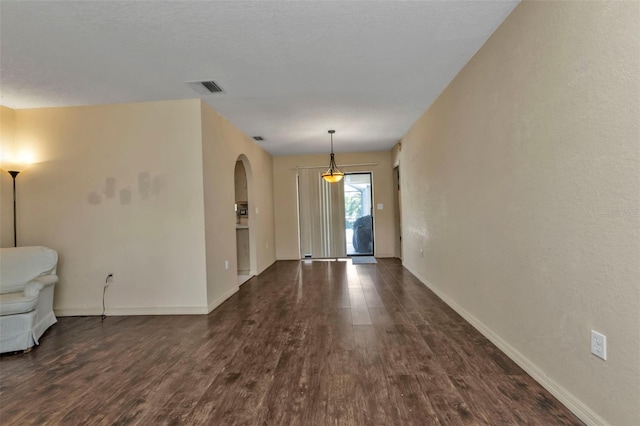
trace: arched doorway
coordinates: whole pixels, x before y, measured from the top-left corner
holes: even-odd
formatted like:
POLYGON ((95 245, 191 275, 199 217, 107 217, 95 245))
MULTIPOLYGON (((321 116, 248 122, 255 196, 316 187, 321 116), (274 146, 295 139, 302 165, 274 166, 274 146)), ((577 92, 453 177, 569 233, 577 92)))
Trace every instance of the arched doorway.
POLYGON ((235 199, 236 221, 235 226, 236 230, 237 266, 238 284, 240 285, 247 281, 254 275, 256 270, 255 241, 256 222, 252 211, 256 206, 252 202, 252 185, 253 177, 250 164, 248 158, 244 155, 240 155, 236 161, 234 173, 235 199))

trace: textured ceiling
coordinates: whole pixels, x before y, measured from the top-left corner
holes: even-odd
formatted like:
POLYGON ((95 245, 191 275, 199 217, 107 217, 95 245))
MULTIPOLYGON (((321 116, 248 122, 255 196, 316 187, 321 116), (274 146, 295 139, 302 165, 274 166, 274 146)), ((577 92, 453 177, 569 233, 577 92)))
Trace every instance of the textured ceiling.
POLYGON ((197 2, 145 1, 0 1, 0 6, 0 104, 16 109, 178 99, 201 97, 249 136, 260 135, 266 140, 259 143, 273 155, 327 152, 329 145, 328 128, 336 129, 335 152, 389 149, 410 127, 514 8, 518 1, 375 1, 353 2, 311 1, 201 1, 197 2), (213 79, 225 93, 202 96, 184 82, 213 79))

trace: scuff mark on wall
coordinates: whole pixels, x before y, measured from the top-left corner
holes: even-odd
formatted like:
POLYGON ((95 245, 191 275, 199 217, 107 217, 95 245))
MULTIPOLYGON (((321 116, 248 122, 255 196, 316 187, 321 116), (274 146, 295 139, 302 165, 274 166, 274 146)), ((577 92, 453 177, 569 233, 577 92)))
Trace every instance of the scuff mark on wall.
POLYGON ((94 191, 90 193, 89 192, 87 199, 89 203, 89 204, 96 205, 100 205, 102 202, 102 196, 96 192, 94 191))
POLYGON ((107 177, 105 181, 104 195, 108 198, 112 198, 115 197, 117 180, 113 177, 107 177))

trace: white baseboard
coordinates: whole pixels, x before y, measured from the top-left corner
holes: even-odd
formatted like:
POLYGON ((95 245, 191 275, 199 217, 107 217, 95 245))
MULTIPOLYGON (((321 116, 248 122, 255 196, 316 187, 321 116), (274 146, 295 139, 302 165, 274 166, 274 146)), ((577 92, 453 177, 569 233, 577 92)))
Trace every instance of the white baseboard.
POLYGON ((264 272, 265 270, 269 268, 279 260, 280 259, 273 258, 270 263, 260 270, 259 270, 257 274, 250 274, 256 276, 257 276, 264 272))
POLYGON ((230 297, 234 294, 239 291, 239 286, 236 286, 208 305, 208 311, 205 313, 209 313, 211 312, 219 306, 230 297))
POLYGON ((395 256, 395 254, 393 253, 384 252, 382 253, 375 253, 374 257, 379 258, 394 258, 395 256))
POLYGON ((597 426, 603 426, 608 425, 608 423, 565 388, 560 385, 547 376, 543 370, 503 339, 470 313, 464 309, 440 290, 410 267, 403 263, 403 266, 419 279, 423 284, 437 295, 442 300, 501 350, 511 359, 570 410, 579 418, 588 425, 597 426))
MULTIPOLYGON (((152 315, 205 315, 211 312, 239 290, 239 287, 236 286, 207 306, 181 306, 159 307, 143 307, 107 308, 106 313, 107 316, 129 316, 152 315)), ((59 317, 74 316, 98 316, 102 314, 102 307, 88 307, 84 308, 54 308, 55 315, 59 317)))
MULTIPOLYGON (((170 307, 136 307, 114 308, 109 308, 105 311, 107 316, 126 316, 149 315, 206 315, 208 312, 206 306, 172 306, 170 307)), ((86 308, 58 308, 54 309, 55 315, 60 317, 71 316, 98 316, 102 314, 102 307, 88 307, 86 308)))

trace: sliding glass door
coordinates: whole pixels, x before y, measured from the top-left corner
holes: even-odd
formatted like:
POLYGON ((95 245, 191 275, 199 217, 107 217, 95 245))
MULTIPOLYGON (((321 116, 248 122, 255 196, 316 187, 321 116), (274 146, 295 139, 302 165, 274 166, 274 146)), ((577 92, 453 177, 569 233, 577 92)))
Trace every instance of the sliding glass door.
POLYGON ((366 255, 373 255, 374 249, 372 207, 372 184, 371 173, 347 173, 343 179, 344 191, 345 228, 346 250, 347 256, 366 255))
POLYGON ((301 258, 338 258, 348 256, 373 255, 374 251, 372 209, 372 180, 371 173, 347 173, 342 181, 337 183, 328 183, 321 178, 319 169, 298 169, 298 196, 300 251, 301 258))

